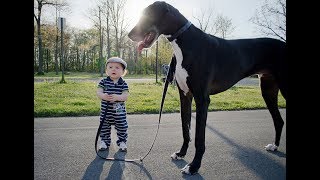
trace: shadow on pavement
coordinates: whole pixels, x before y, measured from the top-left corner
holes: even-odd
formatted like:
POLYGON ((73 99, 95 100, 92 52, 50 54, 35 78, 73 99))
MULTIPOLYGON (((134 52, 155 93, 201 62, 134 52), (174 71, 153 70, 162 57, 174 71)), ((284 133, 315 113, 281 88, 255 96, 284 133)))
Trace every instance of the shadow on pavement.
MULTIPOLYGON (((238 159, 242 164, 248 168, 258 176, 262 179, 286 179, 286 168, 281 165, 280 163, 276 162, 269 157, 259 151, 256 150, 251 148, 244 147, 239 145, 223 134, 213 127, 212 127, 207 124, 207 128, 213 133, 217 135, 221 138, 228 144, 234 147, 235 147, 234 153, 234 157, 238 159), (270 169, 267 172, 266 169, 270 169)), ((285 156, 284 153, 279 152, 277 153, 273 153, 281 157, 285 156)))
MULTIPOLYGON (((123 162, 118 161, 114 161, 110 168, 108 176, 104 179, 108 180, 117 179, 122 179, 123 171, 125 167, 125 163, 123 162)), ((114 158, 125 159, 126 152, 122 152, 118 151, 114 154, 114 158)))
POLYGON ((100 176, 103 170, 103 165, 105 162, 106 161, 98 156, 96 156, 96 158, 90 163, 85 172, 82 178, 82 180, 101 179, 100 178, 100 176))
MULTIPOLYGON (((122 179, 123 173, 124 168, 125 170, 125 164, 123 161, 114 161, 109 170, 108 176, 104 178, 100 178, 101 175, 103 170, 103 166, 106 161, 98 156, 96 156, 96 158, 90 163, 85 172, 83 176, 82 180, 90 180, 95 179, 99 180, 102 179, 111 180, 118 179, 122 179)), ((141 162, 140 163, 134 162, 126 162, 126 163, 130 163, 135 165, 139 167, 140 169, 140 173, 144 173, 148 178, 148 179, 152 179, 152 177, 141 162)), ((114 158, 123 159, 125 159, 126 152, 117 151, 114 155, 114 158)), ((100 154, 99 155, 103 157, 108 157, 109 153, 108 149, 107 151, 100 151, 98 152, 103 152, 104 155, 100 154)))
MULTIPOLYGON (((195 173, 197 174, 191 175, 182 174, 182 178, 185 179, 199 180, 203 180, 204 179, 199 173, 195 173)), ((180 169, 182 169, 185 165, 189 164, 183 159, 180 159, 178 160, 170 160, 180 169)))

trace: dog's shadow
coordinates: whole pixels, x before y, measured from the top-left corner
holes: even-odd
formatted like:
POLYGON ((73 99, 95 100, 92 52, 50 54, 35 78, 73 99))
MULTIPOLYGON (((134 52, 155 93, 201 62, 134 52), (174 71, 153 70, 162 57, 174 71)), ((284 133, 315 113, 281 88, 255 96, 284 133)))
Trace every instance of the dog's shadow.
POLYGON ((182 169, 185 165, 189 164, 183 159, 175 160, 171 159, 171 163, 172 162, 180 169, 182 169))
MULTIPOLYGON (((152 179, 152 177, 145 167, 144 168, 143 162, 138 163, 136 162, 113 161, 108 161, 108 162, 112 162, 112 164, 109 170, 109 172, 105 179, 108 180, 118 179, 122 179, 123 173, 124 168, 125 170, 125 163, 130 163, 135 165, 139 167, 140 171, 140 173, 144 173, 148 178, 148 179, 152 179)), ((90 180, 95 179, 99 180, 101 179, 101 175, 103 171, 103 166, 107 161, 103 159, 97 155, 95 159, 90 163, 85 172, 82 178, 82 180, 90 180)), ((114 155, 114 158, 123 159, 125 159, 126 152, 117 151, 114 155)), ((109 149, 105 151, 98 151, 99 155, 103 157, 108 157, 109 153, 109 149)))
POLYGON ((270 153, 278 156, 279 157, 286 158, 286 154, 280 151, 267 151, 270 153))
MULTIPOLYGON (((236 158, 245 166, 262 179, 285 179, 286 175, 286 167, 281 164, 278 162, 272 159, 260 151, 259 151, 255 149, 242 146, 238 144, 219 131, 213 127, 207 124, 206 126, 208 130, 209 130, 214 134, 218 136, 224 140, 228 145, 235 147, 235 149, 232 155, 236 158)), ((268 152, 276 155, 283 158, 286 158, 286 154, 280 151, 274 151, 276 152, 269 151, 268 152)))

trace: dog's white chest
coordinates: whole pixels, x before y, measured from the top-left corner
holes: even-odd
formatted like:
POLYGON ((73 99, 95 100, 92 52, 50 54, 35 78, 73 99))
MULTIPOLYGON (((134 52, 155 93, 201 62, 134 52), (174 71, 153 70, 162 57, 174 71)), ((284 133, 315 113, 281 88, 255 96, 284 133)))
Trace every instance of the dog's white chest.
POLYGON ((182 52, 175 40, 171 42, 173 48, 177 63, 176 62, 176 66, 175 77, 177 82, 180 88, 183 90, 185 96, 189 91, 189 89, 187 85, 187 77, 189 76, 186 70, 182 66, 183 57, 182 52))

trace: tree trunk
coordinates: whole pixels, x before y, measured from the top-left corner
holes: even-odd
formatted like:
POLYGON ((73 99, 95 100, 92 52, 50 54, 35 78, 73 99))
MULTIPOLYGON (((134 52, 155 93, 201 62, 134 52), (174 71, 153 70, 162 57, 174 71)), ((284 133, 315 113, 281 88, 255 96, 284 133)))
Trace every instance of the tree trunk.
POLYGON ((38 38, 39 52, 39 56, 38 60, 39 62, 38 73, 36 74, 40 75, 44 75, 43 68, 43 57, 42 42, 41 30, 40 23, 40 15, 37 21, 37 24, 38 38))
POLYGON ((99 6, 99 25, 100 45, 99 57, 100 71, 100 77, 103 77, 104 68, 103 63, 103 57, 102 53, 103 47, 102 31, 101 20, 101 11, 99 6))
MULTIPOLYGON (((111 48, 110 39, 110 29, 109 20, 110 12, 109 14, 110 9, 109 8, 109 3, 107 6, 108 10, 107 8, 107 58, 108 60, 111 56, 111 54, 110 50, 111 52, 110 48, 111 50, 110 46, 111 48)), ((107 2, 108 4, 108 1, 107 2)))
POLYGON ((46 73, 48 73, 49 69, 50 53, 50 50, 48 49, 46 49, 46 73))
MULTIPOLYGON (((55 52, 55 70, 57 76, 58 74, 58 70, 59 72, 58 65, 58 35, 56 35, 56 39, 55 52)), ((58 31, 57 32, 58 34, 58 31)))

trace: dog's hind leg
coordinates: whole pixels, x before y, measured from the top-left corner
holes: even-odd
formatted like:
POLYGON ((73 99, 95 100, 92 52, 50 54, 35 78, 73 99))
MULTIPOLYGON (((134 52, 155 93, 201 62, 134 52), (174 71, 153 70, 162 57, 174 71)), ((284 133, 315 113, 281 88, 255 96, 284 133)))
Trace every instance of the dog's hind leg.
POLYGON ((279 78, 277 79, 280 91, 285 100, 287 100, 288 90, 288 84, 286 75, 282 75, 285 77, 279 78))
POLYGON ((190 140, 191 140, 190 135, 191 118, 192 108, 192 99, 193 97, 191 93, 189 93, 185 96, 183 91, 181 90, 179 86, 178 86, 180 98, 180 102, 181 112, 180 112, 182 124, 183 142, 183 144, 179 152, 176 152, 171 155, 171 158, 175 160, 181 158, 182 158, 186 155, 190 140))
POLYGON ((274 144, 269 144, 265 146, 266 150, 270 150, 273 151, 277 150, 278 147, 280 143, 280 139, 284 122, 279 111, 278 106, 278 98, 279 88, 276 82, 276 81, 272 75, 262 75, 260 78, 260 83, 262 95, 263 98, 272 117, 275 129, 275 134, 276 132, 274 144))

